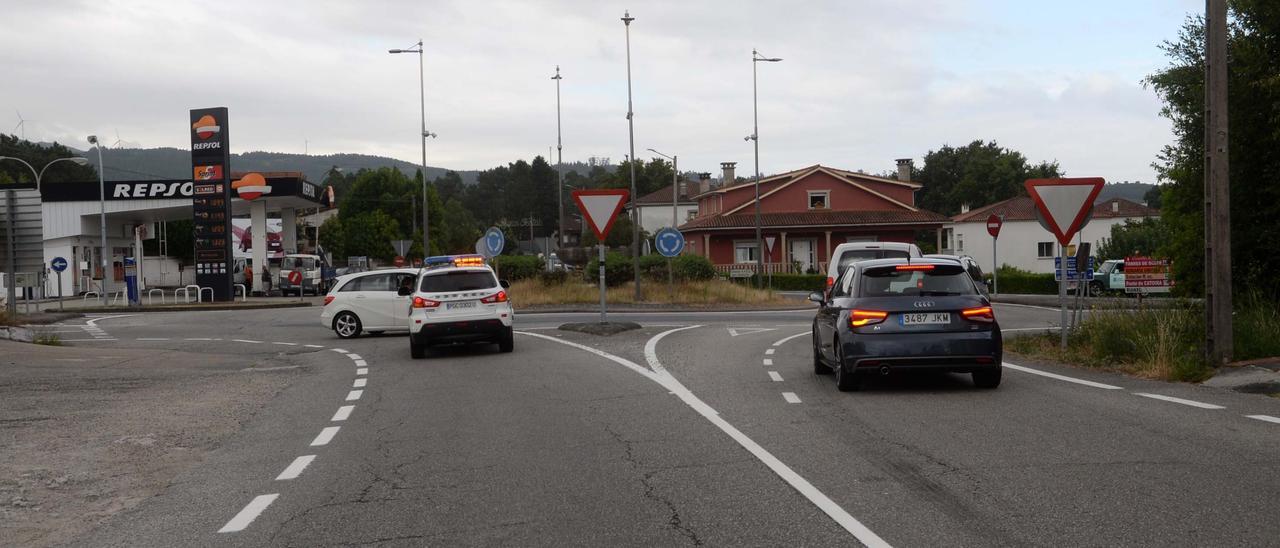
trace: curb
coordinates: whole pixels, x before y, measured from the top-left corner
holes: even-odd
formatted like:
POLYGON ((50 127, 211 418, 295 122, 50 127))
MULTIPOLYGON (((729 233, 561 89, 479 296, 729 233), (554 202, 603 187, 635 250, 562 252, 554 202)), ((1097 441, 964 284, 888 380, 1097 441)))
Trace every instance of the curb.
POLYGON ((30 343, 34 342, 34 333, 32 329, 21 327, 0 327, 0 340, 9 340, 17 342, 21 342, 30 343))
POLYGON ((206 311, 255 310, 267 309, 298 308, 313 307, 311 302, 291 302, 289 303, 272 303, 236 305, 232 304, 190 305, 166 306, 166 305, 146 307, 101 307, 77 309, 78 312, 94 313, 113 312, 127 312, 131 313, 146 312, 173 312, 206 311))

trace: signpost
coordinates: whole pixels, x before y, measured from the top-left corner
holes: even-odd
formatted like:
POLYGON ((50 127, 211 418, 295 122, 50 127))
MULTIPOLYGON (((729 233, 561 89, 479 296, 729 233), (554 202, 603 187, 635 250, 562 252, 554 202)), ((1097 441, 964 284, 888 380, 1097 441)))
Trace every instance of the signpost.
POLYGON ((667 262, 669 282, 669 294, 674 302, 674 279, 672 262, 672 258, 678 256, 683 250, 685 246, 685 240, 682 234, 677 228, 667 227, 659 230, 654 237, 655 247, 661 255, 667 258, 667 262))
POLYGON ((1066 250, 1072 238, 1088 221, 1095 201, 1105 182, 1102 177, 1081 178, 1029 179, 1024 184, 1048 230, 1054 235, 1059 244, 1060 261, 1055 268, 1059 281, 1061 348, 1066 350, 1068 325, 1066 298, 1067 276, 1061 274, 1062 266, 1068 266, 1066 250))
MULTIPOLYGON (((391 240, 391 243, 401 263, 397 263, 396 266, 402 266, 402 263, 412 244, 412 240, 403 239, 399 240, 391 240)), ((425 250, 423 254, 426 254, 425 250)))
MULTIPOLYGON (((606 288, 606 250, 605 241, 619 213, 622 209, 629 195, 629 191, 622 189, 597 189, 593 190, 573 190, 572 195, 583 216, 596 234, 599 245, 599 283, 601 310, 600 323, 607 323, 606 288)), ((640 272, 634 272, 638 279, 640 272)))
MULTIPOLYGON (((764 238, 767 252, 765 256, 771 258, 772 254, 772 249, 776 240, 775 236, 768 236, 764 238)), ((768 268, 768 286, 771 291, 772 288, 772 268, 768 268)))
POLYGON ((484 246, 484 255, 489 258, 495 257, 501 254, 505 247, 505 234, 499 227, 489 227, 486 231, 482 239, 484 246))
POLYGON ((998 294, 998 268, 999 264, 997 258, 997 244, 998 236, 1003 224, 1003 215, 991 214, 988 218, 986 224, 987 230, 993 239, 993 261, 992 274, 993 278, 992 289, 992 293, 998 294))
POLYGON ((57 278, 59 311, 63 311, 62 272, 66 270, 68 263, 66 259, 62 257, 56 257, 50 261, 50 267, 55 273, 57 278))
POLYGON ((1167 293, 1171 291, 1173 283, 1170 277, 1170 261, 1166 259, 1157 259, 1142 257, 1126 257, 1124 265, 1125 292, 1140 295, 1154 293, 1167 293))
MULTIPOLYGON (((193 217, 196 234, 207 235, 194 239, 197 286, 212 288, 214 302, 234 300, 232 263, 232 244, 231 173, 228 128, 228 110, 224 107, 190 110, 191 157, 193 173, 193 217)), ((180 184, 174 192, 182 190, 180 184)))

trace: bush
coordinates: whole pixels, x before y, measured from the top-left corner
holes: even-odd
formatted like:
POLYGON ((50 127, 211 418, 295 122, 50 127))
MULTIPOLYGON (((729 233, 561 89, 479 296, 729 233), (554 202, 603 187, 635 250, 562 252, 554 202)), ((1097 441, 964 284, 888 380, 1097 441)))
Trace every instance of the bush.
MULTIPOLYGON (((772 289, 780 291, 824 291, 826 276, 819 274, 774 274, 772 277, 772 289)), ((757 283, 755 277, 745 279, 753 286, 757 283)), ((768 287, 769 284, 768 277, 766 277, 764 286, 768 287)))
MULTIPOLYGON (((609 252, 606 256, 606 287, 614 287, 634 280, 634 273, 631 257, 621 253, 609 252)), ((589 283, 596 283, 598 276, 599 263, 597 258, 593 258, 588 264, 584 272, 584 279, 589 283)))
POLYGON ((686 254, 687 255, 681 255, 673 259, 673 264, 674 274, 677 280, 682 281, 700 281, 709 280, 715 278, 716 272, 714 267, 710 260, 702 256, 686 254))
POLYGON ((538 278, 545 268, 541 259, 534 255, 515 256, 504 255, 493 258, 492 264, 500 278, 511 281, 538 278))
POLYGON ((667 258, 658 254, 640 256, 639 264, 641 272, 645 280, 658 281, 667 281, 667 258))
MULTIPOLYGON (((998 289, 1000 293, 1019 294, 1037 294, 1054 295, 1058 294, 1058 284, 1052 273, 1034 273, 1003 264, 998 271, 998 289)), ((992 277, 989 273, 984 276, 987 281, 991 281, 992 277)))
POLYGON ((555 270, 553 271, 544 271, 540 274, 539 279, 544 287, 551 287, 561 285, 567 282, 569 278, 568 272, 563 270, 555 270))

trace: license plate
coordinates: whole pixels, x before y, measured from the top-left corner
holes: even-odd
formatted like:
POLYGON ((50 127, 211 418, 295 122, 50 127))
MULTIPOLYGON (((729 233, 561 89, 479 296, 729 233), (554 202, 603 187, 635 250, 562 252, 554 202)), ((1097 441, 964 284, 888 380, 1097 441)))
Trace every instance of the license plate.
POLYGON ((453 310, 453 309, 476 308, 476 301, 463 301, 461 302, 454 302, 446 303, 446 309, 453 310))
POLYGON ((931 312, 927 313, 905 313, 900 316, 900 324, 904 326, 917 325, 927 325, 950 324, 950 313, 942 312, 931 312))

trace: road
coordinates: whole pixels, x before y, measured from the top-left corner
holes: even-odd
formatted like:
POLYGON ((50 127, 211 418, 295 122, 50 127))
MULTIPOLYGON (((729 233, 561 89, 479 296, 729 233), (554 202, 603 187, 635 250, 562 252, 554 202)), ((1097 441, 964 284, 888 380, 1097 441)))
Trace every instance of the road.
MULTIPOLYGON (((641 322, 643 329, 605 338, 554 330, 561 322, 594 320, 594 314, 519 315, 516 352, 502 355, 487 347, 435 350, 426 360, 410 361, 405 337, 392 335, 340 340, 317 324, 317 308, 242 312, 162 313, 90 318, 94 326, 60 326, 69 345, 87 348, 179 350, 269 363, 275 359, 312 364, 221 445, 135 509, 115 515, 76 541, 82 546, 569 545, 1273 545, 1280 536, 1280 441, 1280 400, 1043 364, 1011 363, 998 390, 974 390, 966 376, 880 378, 859 394, 838 393, 831 378, 812 374, 807 312, 613 314, 611 319, 641 322)), ((1057 321, 1056 310, 996 305, 1001 325, 1010 332, 1045 329, 1057 321)))

